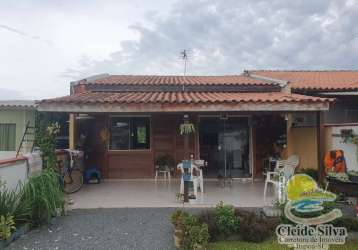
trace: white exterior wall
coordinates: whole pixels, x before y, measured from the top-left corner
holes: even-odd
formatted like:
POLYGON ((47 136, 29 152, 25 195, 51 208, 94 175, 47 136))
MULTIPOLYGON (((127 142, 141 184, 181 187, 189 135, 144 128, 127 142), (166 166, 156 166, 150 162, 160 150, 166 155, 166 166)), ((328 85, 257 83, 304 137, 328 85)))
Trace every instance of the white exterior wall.
POLYGON ((1 180, 6 182, 6 186, 10 189, 14 189, 19 183, 20 182, 24 183, 27 178, 28 174, 28 171, 27 164, 26 160, 18 160, 18 161, 6 164, 0 165, 0 176, 1 180))
POLYGON ((12 161, 9 163, 0 164, 0 179, 6 182, 6 186, 10 189, 15 189, 20 182, 24 183, 28 177, 28 176, 38 172, 42 170, 42 162, 40 153, 33 153, 31 154, 27 154, 26 157, 28 159, 23 159, 12 161))

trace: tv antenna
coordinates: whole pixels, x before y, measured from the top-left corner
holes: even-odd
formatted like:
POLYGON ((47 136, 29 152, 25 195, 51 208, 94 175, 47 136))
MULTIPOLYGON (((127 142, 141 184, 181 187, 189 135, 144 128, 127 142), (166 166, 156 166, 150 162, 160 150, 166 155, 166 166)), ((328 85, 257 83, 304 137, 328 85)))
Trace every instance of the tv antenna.
POLYGON ((184 62, 184 76, 186 76, 187 66, 187 62, 189 58, 189 54, 190 52, 186 49, 184 49, 184 50, 180 52, 180 57, 184 62))

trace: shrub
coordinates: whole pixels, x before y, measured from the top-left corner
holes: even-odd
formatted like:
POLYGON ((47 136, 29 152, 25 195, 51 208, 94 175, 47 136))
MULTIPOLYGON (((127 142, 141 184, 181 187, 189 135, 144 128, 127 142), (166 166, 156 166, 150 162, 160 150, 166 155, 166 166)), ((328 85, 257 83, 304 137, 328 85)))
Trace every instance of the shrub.
POLYGON ((208 231, 210 236, 210 240, 213 241, 217 240, 219 235, 219 231, 217 226, 216 224, 215 215, 213 210, 204 210, 199 214, 198 218, 201 223, 203 223, 207 224, 208 228, 208 231))
POLYGON ((187 216, 189 215, 185 212, 181 210, 176 210, 171 216, 171 223, 176 227, 178 227, 182 225, 183 224, 183 220, 185 216, 187 216))
POLYGON ((208 227, 205 223, 201 223, 198 218, 186 212, 180 210, 176 210, 171 216, 171 221, 177 230, 182 230, 181 234, 176 235, 183 238, 180 240, 181 244, 180 249, 187 250, 197 249, 201 249, 206 247, 209 240, 209 234, 208 227))
POLYGON ((271 233, 268 227, 265 223, 255 222, 251 224, 243 223, 240 224, 240 226, 241 236, 243 240, 251 242, 261 242, 267 239, 271 234, 271 233))
POLYGON ((208 226, 205 224, 200 222, 195 216, 188 214, 184 215, 186 216, 182 216, 183 220, 183 233, 184 239, 183 237, 181 249, 186 250, 200 249, 205 248, 209 240, 209 235, 208 226))
POLYGON ((236 215, 235 214, 235 210, 233 206, 231 205, 226 205, 222 202, 220 202, 215 208, 215 220, 219 233, 228 236, 238 231, 239 225, 239 221, 236 215))
POLYGON ((242 239, 246 241, 253 242, 261 242, 265 240, 271 236, 275 231, 276 227, 280 222, 279 220, 269 219, 265 219, 260 217, 252 212, 236 210, 235 213, 239 218, 240 224, 239 232, 242 239))
POLYGON ((48 223, 52 217, 57 215, 57 213, 60 209, 64 210, 64 195, 61 189, 59 181, 59 177, 54 170, 50 169, 45 169, 39 175, 31 176, 23 187, 22 196, 21 202, 22 202, 31 208, 29 216, 29 219, 33 225, 40 225, 44 223, 48 223))
POLYGON ((10 238, 12 231, 16 229, 14 225, 15 225, 14 219, 12 215, 5 215, 7 216, 1 215, 0 218, 0 240, 6 240, 9 238, 10 238))
POLYGON ((331 223, 332 224, 335 226, 340 227, 344 227, 348 230, 347 231, 353 232, 357 232, 358 230, 358 219, 353 217, 340 217, 342 218, 338 218, 331 223))
POLYGON ((31 208, 25 203, 21 201, 22 193, 21 185, 16 188, 17 189, 11 190, 6 187, 5 182, 0 182, 0 214, 3 215, 8 215, 13 216, 14 221, 16 226, 23 224, 27 222, 28 222, 30 211, 31 208))
POLYGON ((209 240, 209 235, 208 228, 206 224, 200 224, 198 223, 187 228, 187 234, 185 234, 185 236, 183 240, 183 245, 182 249, 188 250, 201 249, 205 249, 206 246, 209 240))

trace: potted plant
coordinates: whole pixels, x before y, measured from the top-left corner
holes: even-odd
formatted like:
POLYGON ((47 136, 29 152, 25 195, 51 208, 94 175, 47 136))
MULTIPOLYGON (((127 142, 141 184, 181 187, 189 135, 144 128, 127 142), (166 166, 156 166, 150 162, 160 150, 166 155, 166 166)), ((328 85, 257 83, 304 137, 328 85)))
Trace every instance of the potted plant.
POLYGON ((174 169, 175 163, 174 159, 171 155, 167 154, 163 155, 161 155, 156 158, 155 162, 156 168, 157 170, 166 171, 172 171, 174 169))

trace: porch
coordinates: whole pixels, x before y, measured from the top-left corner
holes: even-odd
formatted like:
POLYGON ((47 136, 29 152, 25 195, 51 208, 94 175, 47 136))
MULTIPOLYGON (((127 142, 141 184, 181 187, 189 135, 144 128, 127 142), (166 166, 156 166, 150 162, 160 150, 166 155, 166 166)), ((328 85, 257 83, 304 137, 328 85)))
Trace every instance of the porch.
MULTIPOLYGON (((216 179, 205 179, 204 185, 205 191, 202 195, 199 191, 197 200, 192 203, 184 205, 176 200, 176 195, 179 191, 180 183, 178 179, 174 179, 169 183, 159 179, 156 183, 153 179, 108 179, 99 184, 94 184, 84 185, 79 192, 70 195, 70 199, 74 202, 70 207, 74 209, 103 208, 134 207, 212 207, 221 201, 228 204, 232 204, 238 207, 260 207, 264 206, 263 197, 264 181, 258 180, 253 182, 240 180, 234 180, 231 186, 227 185, 224 188, 216 179)), ((269 188, 267 201, 273 200, 274 197, 272 188, 269 188)))

